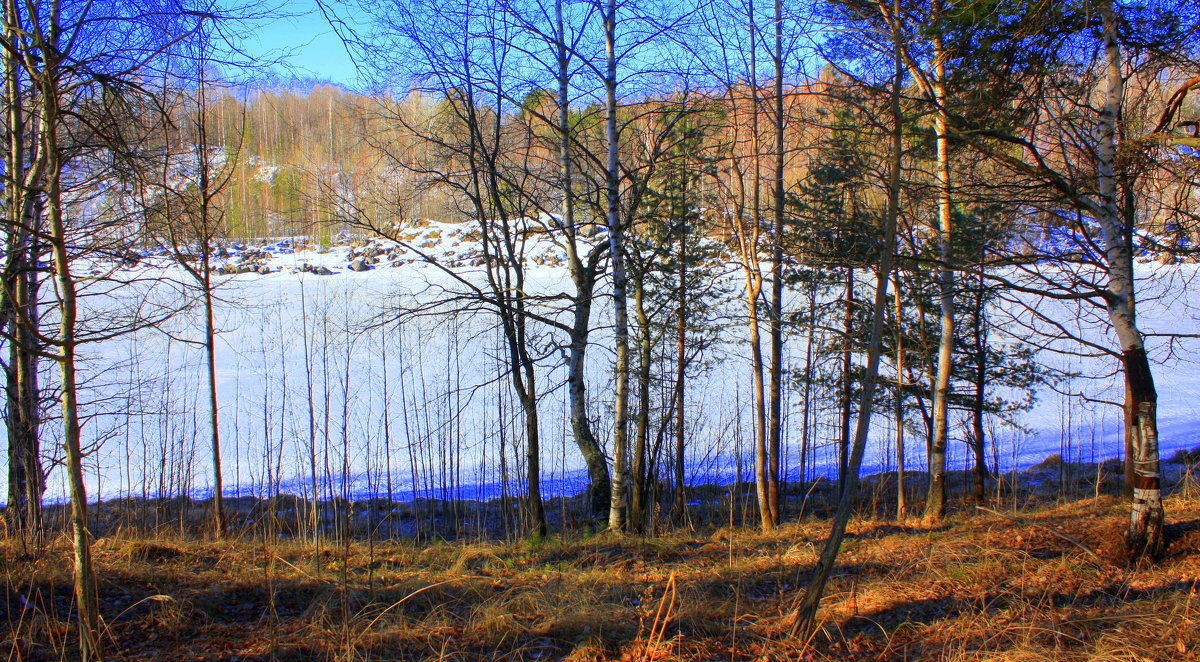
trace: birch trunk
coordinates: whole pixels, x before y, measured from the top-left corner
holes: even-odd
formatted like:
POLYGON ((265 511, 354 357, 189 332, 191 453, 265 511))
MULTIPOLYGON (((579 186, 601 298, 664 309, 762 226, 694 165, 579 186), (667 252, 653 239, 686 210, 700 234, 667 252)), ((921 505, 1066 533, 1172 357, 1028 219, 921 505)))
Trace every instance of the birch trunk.
POLYGON ((569 268, 575 291, 568 363, 568 389, 571 427, 575 442, 584 458, 589 477, 589 493, 592 517, 602 518, 609 503, 611 489, 607 463, 588 419, 585 374, 586 357, 595 284, 600 251, 591 251, 585 264, 578 253, 576 224, 574 210, 573 172, 571 154, 571 128, 569 116, 569 81, 571 56, 567 46, 562 10, 562 0, 555 1, 559 152, 561 184, 563 192, 563 228, 567 236, 566 245, 569 268))
POLYGON ((1109 276, 1106 300, 1109 317, 1120 343, 1132 423, 1131 435, 1133 450, 1133 499, 1126 543, 1134 557, 1154 557, 1164 548, 1164 513, 1159 472, 1159 446, 1157 424, 1157 397, 1152 372, 1141 333, 1134 317, 1131 295, 1134 288, 1134 275, 1125 237, 1126 230, 1117 202, 1116 162, 1117 158, 1117 126, 1124 95, 1124 79, 1121 68, 1121 54, 1116 17, 1111 2, 1102 7, 1107 74, 1104 103, 1100 116, 1097 156, 1098 189, 1100 197, 1097 218, 1102 230, 1109 276))
MULTIPOLYGON (((930 521, 942 520, 946 511, 945 469, 948 432, 948 400, 953 362, 955 330, 953 247, 953 232, 951 202, 951 186, 949 162, 948 121, 944 106, 946 102, 946 55, 943 39, 938 33, 934 38, 934 100, 938 110, 935 121, 937 152, 935 174, 937 193, 939 244, 941 264, 939 278, 940 291, 941 329, 934 389, 933 428, 929 457, 930 482, 925 507, 925 520, 930 521)), ((942 20, 942 1, 936 0, 931 11, 935 22, 942 20)))
POLYGON ((626 494, 628 443, 627 432, 629 375, 627 278, 625 260, 624 229, 621 222, 619 181, 620 171, 617 110, 616 0, 608 0, 604 15, 604 36, 606 55, 606 69, 605 73, 607 165, 606 170, 607 222, 610 257, 612 267, 616 350, 614 374, 615 379, 612 487, 610 501, 609 530, 624 531, 626 522, 626 494))

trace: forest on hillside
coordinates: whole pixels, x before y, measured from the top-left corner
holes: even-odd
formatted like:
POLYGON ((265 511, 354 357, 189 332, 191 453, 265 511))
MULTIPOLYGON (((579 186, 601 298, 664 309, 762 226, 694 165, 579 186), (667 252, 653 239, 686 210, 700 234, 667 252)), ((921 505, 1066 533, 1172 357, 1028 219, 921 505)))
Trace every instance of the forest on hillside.
MULTIPOLYGON (((1060 558, 1094 565, 1105 595, 1035 600, 1007 566, 1005 604, 1100 623, 1088 609, 1145 607, 1179 637, 1143 643, 1150 657, 1194 654, 1195 476, 1200 450, 1194 348, 1200 329, 1200 9, 1161 2, 873 0, 663 2, 659 0, 466 0, 321 3, 320 10, 357 64, 362 87, 278 82, 272 55, 250 56, 244 41, 289 10, 251 3, 4 0, 2 47, 4 124, 0 328, 6 446, 2 614, 11 659, 177 659, 141 637, 162 627, 183 644, 194 625, 212 659, 439 659, 458 637, 457 659, 645 659, 797 656, 926 659, 902 628, 920 621, 946 653, 961 644, 934 614, 995 613, 982 564, 955 576, 911 562, 924 534, 951 565, 957 549, 1009 553, 994 527, 1011 526, 1045 583, 1083 581, 1060 558), (936 585, 947 591, 869 632, 856 630, 858 576, 870 587, 936 585), (516 603, 551 586, 537 568, 562 563, 565 581, 616 639, 516 603), (224 562, 249 586, 245 620, 206 604, 191 583, 224 562), (264 651, 228 653, 221 628, 251 622, 264 651), (611 560, 646 592, 637 598, 587 574, 611 560), (750 643, 737 644, 745 583, 755 609, 750 643), (707 612, 682 615, 706 590, 722 595, 707 612), (306 627, 328 648, 305 648, 306 627)), ((1094 658, 1112 633, 1054 622, 1053 647, 1094 658)), ((995 652, 1050 645, 987 626, 972 644, 995 652)))

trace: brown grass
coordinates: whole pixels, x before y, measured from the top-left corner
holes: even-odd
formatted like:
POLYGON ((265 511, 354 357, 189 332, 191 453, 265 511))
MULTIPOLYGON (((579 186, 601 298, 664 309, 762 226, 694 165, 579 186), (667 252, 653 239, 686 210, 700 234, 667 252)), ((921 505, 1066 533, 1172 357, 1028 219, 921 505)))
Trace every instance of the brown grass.
MULTIPOLYGON (((828 529, 825 522, 790 523, 771 535, 736 529, 645 538, 602 535, 527 543, 441 544, 423 547, 401 542, 323 545, 319 567, 312 549, 297 542, 209 542, 179 539, 136 540, 113 537, 97 541, 96 552, 110 658, 126 660, 573 660, 944 660, 951 661, 1200 660, 1200 502, 1178 499, 1168 502, 1171 546, 1159 564, 1131 568, 1123 556, 1120 534, 1125 522, 1125 505, 1104 497, 1025 513, 1018 522, 986 513, 961 514, 934 528, 877 520, 855 520, 821 611, 822 630, 808 642, 790 639, 788 615, 828 529), (1095 556, 1063 538, 1085 545, 1095 556)), ((7 660, 70 660, 74 654, 68 541, 54 539, 37 558, 21 557, 14 544, 0 544, 0 656, 7 660)))

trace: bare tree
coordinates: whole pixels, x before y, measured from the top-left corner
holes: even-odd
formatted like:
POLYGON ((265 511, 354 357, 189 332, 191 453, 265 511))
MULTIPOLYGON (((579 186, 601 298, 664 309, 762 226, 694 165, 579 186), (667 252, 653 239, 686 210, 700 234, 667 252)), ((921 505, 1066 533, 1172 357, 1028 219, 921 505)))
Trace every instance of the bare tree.
MULTIPOLYGON (((36 112, 29 112, 31 90, 17 52, 7 48, 3 54, 7 137, 4 173, 7 236, 2 286, 3 303, 0 312, 9 346, 9 357, 5 369, 6 378, 8 450, 8 494, 6 516, 10 529, 19 533, 25 545, 38 535, 41 525, 41 500, 46 485, 40 456, 39 427, 40 420, 38 375, 39 345, 33 329, 40 325, 39 292, 44 278, 37 266, 42 248, 36 241, 40 227, 41 197, 37 189, 42 170, 36 147, 40 139, 36 112)), ((17 43, 20 11, 15 1, 7 0, 4 4, 6 38, 12 43, 17 43)))
POLYGON ((215 302, 218 283, 214 281, 214 258, 227 226, 223 197, 236 171, 241 145, 220 145, 209 132, 211 123, 209 97, 214 92, 209 69, 216 61, 211 52, 214 47, 210 32, 202 28, 193 40, 195 53, 185 60, 194 74, 194 91, 190 94, 173 92, 164 80, 163 97, 175 96, 185 116, 177 120, 165 114, 163 126, 164 152, 161 180, 147 190, 156 194, 157 210, 161 215, 155 229, 176 261, 193 282, 201 300, 203 319, 203 346, 206 367, 210 442, 213 475, 212 524, 214 535, 221 538, 227 525, 224 508, 219 406, 216 372, 216 345, 215 302), (192 174, 175 182, 179 169, 192 174), (184 130, 177 130, 176 122, 183 122, 184 130))
MULTIPOLYGON (((101 7, 49 0, 43 2, 7 5, 4 17, 10 66, 20 67, 29 84, 27 115, 38 126, 37 143, 26 172, 27 182, 40 188, 43 210, 33 227, 24 224, 18 228, 48 247, 53 271, 52 305, 58 317, 57 330, 48 333, 26 316, 18 320, 58 368, 63 448, 72 509, 71 532, 74 555, 75 592, 82 659, 89 661, 103 659, 96 580, 93 571, 84 473, 78 356, 82 343, 101 341, 160 321, 173 310, 144 306, 130 316, 106 315, 80 319, 81 288, 72 267, 81 254, 122 255, 130 234, 127 211, 118 200, 110 208, 85 212, 87 177, 112 176, 112 171, 97 172, 103 162, 126 164, 144 143, 139 123, 129 121, 146 95, 137 76, 148 72, 150 63, 194 29, 194 17, 172 3, 152 12, 115 3, 101 7), (116 39, 123 40, 124 49, 115 48, 116 39), (92 158, 100 152, 109 158, 92 158)), ((120 280, 97 279, 110 291, 120 280)))
POLYGON ((891 126, 887 127, 889 136, 887 158, 886 207, 883 211, 882 232, 878 246, 875 290, 866 369, 863 379, 854 442, 836 514, 818 564, 794 616, 793 635, 798 631, 809 632, 813 626, 826 583, 836 561, 850 517, 857 503, 859 471, 864 453, 874 405, 874 394, 882 351, 884 322, 887 310, 887 292, 894 261, 901 192, 900 184, 903 152, 904 120, 901 101, 903 95, 904 69, 900 53, 905 37, 899 18, 901 11, 900 0, 895 0, 890 6, 883 0, 878 5, 878 12, 886 17, 890 32, 894 70, 887 99, 891 126))

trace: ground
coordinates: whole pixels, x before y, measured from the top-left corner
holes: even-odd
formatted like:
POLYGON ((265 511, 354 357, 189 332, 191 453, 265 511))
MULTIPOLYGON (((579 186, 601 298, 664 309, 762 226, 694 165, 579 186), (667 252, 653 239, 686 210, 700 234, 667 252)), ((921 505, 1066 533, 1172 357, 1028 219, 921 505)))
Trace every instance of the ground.
MULTIPOLYGON (((509 543, 325 543, 320 550, 293 540, 195 541, 159 536, 152 540, 112 536, 97 541, 96 550, 109 659, 134 660, 785 660, 1200 660, 1200 500, 1168 499, 1169 549, 1157 564, 1130 565, 1120 544, 1128 506, 1116 498, 1104 497, 1004 515, 965 508, 937 527, 872 519, 854 520, 820 614, 822 629, 807 640, 792 636, 791 612, 829 527, 822 519, 789 524, 770 534, 727 528, 647 538, 601 534, 509 543)), ((73 659, 69 550, 66 539, 56 539, 32 556, 10 541, 3 546, 0 652, 9 660, 73 659)))

